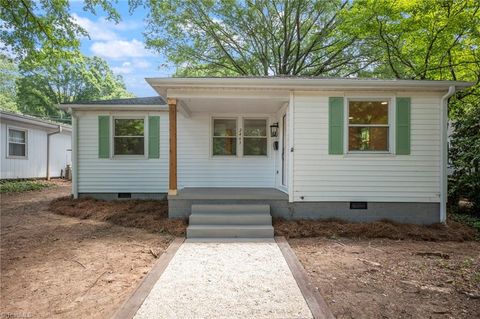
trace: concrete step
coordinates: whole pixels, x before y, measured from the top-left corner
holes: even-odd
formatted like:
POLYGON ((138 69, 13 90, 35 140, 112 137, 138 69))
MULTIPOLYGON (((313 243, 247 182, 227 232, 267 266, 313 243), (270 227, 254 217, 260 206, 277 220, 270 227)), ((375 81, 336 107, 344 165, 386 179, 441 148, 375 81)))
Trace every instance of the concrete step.
POLYGON ((191 207, 191 214, 215 214, 217 213, 222 214, 239 214, 243 213, 252 214, 270 214, 270 205, 266 204, 193 204, 191 207))
POLYGON ((187 238, 272 238, 274 235, 274 231, 272 225, 190 225, 187 229, 187 238))
POLYGON ((190 215, 189 220, 189 225, 265 225, 272 226, 272 219, 270 214, 233 213, 225 212, 224 214, 216 213, 194 213, 190 215))

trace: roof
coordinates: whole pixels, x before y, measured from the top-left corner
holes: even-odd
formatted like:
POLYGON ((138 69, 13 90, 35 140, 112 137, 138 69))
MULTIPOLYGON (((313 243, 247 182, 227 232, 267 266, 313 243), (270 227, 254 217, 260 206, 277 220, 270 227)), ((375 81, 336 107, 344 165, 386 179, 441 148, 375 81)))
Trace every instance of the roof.
POLYGON ((66 124, 48 120, 39 118, 34 116, 21 114, 2 110, 0 110, 0 119, 5 120, 13 121, 26 124, 34 125, 47 128, 56 129, 60 127, 65 130, 70 131, 72 129, 71 125, 66 124))
POLYGON ((267 77, 216 77, 160 78, 146 78, 146 80, 161 96, 166 96, 167 89, 202 88, 258 89, 311 90, 334 90, 357 89, 384 90, 394 90, 398 89, 419 91, 447 91, 449 87, 454 86, 459 89, 474 86, 473 82, 451 81, 417 80, 384 79, 368 78, 332 78, 310 77, 284 76, 271 76, 267 77))
POLYGON ((160 96, 154 96, 150 97, 130 98, 116 99, 104 100, 88 101, 84 101, 72 103, 67 103, 62 105, 68 105, 72 104, 77 105, 165 105, 166 103, 164 99, 160 96))
POLYGON ((90 101, 85 101, 66 104, 61 104, 60 108, 69 112, 73 109, 78 110, 89 110, 93 111, 100 110, 114 110, 137 111, 153 111, 164 110, 168 109, 165 100, 160 96, 154 96, 150 97, 131 98, 117 99, 104 100, 90 101))

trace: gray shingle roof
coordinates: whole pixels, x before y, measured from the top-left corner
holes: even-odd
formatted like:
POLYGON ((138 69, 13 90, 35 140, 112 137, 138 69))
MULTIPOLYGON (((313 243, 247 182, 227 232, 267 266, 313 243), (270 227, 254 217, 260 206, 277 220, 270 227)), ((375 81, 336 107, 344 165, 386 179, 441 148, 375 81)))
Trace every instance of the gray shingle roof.
POLYGON ((84 101, 71 103, 71 104, 100 105, 165 105, 166 103, 164 99, 160 96, 154 96, 152 97, 129 98, 117 99, 106 100, 88 101, 84 101))

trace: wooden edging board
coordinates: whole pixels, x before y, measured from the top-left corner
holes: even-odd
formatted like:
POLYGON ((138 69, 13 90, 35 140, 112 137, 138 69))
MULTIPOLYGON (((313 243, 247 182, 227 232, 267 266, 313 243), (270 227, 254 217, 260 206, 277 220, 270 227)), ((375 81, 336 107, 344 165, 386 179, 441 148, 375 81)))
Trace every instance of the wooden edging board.
POLYGON ((176 237, 166 250, 155 263, 151 270, 139 284, 135 290, 114 315, 112 319, 132 319, 152 289, 155 284, 161 276, 171 260, 185 239, 182 237, 176 237))
POLYGON ((319 291, 309 281, 307 272, 305 270, 287 241, 283 236, 276 236, 275 239, 289 267, 312 314, 315 319, 333 319, 335 318, 319 291))

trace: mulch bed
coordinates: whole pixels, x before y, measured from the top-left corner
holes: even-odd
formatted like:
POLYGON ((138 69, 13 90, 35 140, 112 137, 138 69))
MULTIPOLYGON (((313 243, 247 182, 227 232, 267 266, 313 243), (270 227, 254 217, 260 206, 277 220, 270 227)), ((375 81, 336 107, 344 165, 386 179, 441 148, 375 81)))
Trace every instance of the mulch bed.
POLYGON ((140 228, 154 233, 158 232, 163 233, 167 233, 176 236, 184 236, 187 224, 186 220, 182 219, 168 219, 168 201, 145 200, 106 201, 90 198, 72 199, 67 196, 55 200, 50 203, 49 211, 59 214, 84 219, 91 219, 108 222, 125 227, 131 227, 140 228))
POLYGON ((436 224, 427 226, 411 224, 401 224, 386 220, 367 223, 356 223, 348 222, 336 219, 318 220, 308 220, 290 221, 282 219, 274 219, 273 224, 276 236, 284 236, 288 238, 324 237, 377 238, 385 238, 397 240, 403 240, 407 239, 429 241, 465 241, 478 239, 478 232, 474 229, 466 225, 450 220, 445 225, 441 224, 436 224))

